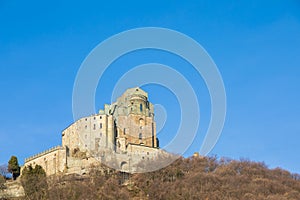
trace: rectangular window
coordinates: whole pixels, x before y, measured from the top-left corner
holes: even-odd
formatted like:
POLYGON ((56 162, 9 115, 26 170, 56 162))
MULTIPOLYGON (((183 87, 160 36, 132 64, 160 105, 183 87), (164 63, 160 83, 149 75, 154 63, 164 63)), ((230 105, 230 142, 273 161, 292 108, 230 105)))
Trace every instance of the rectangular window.
POLYGON ((141 113, 143 110, 143 106, 144 105, 140 104, 140 109, 141 113))
POLYGON ((94 124, 93 127, 94 131, 96 128, 96 124, 94 124))
POLYGON ((102 123, 100 123, 100 129, 102 129, 102 123))

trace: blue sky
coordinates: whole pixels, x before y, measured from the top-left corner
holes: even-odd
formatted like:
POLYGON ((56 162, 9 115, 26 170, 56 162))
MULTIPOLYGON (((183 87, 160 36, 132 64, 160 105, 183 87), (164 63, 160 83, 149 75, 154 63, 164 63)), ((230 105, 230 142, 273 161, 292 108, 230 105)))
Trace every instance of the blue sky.
MULTIPOLYGON (((0 117, 0 163, 6 163, 12 154, 18 156, 20 163, 24 163, 24 158, 59 144, 61 140, 61 131, 73 122, 72 111, 72 90, 77 71, 84 59, 95 46, 112 35, 133 28, 152 26, 168 28, 179 31, 193 38, 205 48, 217 65, 223 78, 227 94, 227 116, 223 132, 211 154, 219 157, 246 158, 256 161, 263 161, 271 168, 278 166, 300 174, 300 146, 300 93, 300 2, 295 0, 279 1, 191 1, 187 2, 177 1, 121 1, 76 3, 72 1, 53 1, 49 2, 33 1, 16 1, 0 0, 0 117)), ((134 52, 122 57, 112 64, 99 84, 96 95, 96 106, 99 110, 104 103, 109 103, 110 93, 115 83, 122 74, 134 66, 145 63, 154 62, 161 63, 171 66, 185 75, 192 84, 200 101, 201 111, 201 118, 199 134, 191 147, 185 155, 187 156, 200 149, 201 142, 209 121, 210 113, 209 95, 203 82, 186 62, 176 56, 163 52, 152 50, 134 52)), ((150 101, 164 105, 168 113, 167 124, 159 136, 162 144, 175 132, 179 122, 180 111, 175 97, 165 88, 153 84, 142 87, 149 92, 150 101)))

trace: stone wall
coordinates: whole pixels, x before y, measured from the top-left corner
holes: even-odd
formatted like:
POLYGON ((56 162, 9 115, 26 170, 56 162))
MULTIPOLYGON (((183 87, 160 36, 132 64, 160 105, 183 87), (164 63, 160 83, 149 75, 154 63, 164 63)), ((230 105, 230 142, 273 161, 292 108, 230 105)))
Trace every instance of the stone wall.
POLYGON ((80 119, 63 131, 62 136, 62 146, 68 148, 70 152, 78 148, 82 151, 96 151, 100 149, 107 148, 111 149, 114 148, 114 128, 112 116, 106 115, 96 114, 98 115, 94 115, 80 119))
POLYGON ((64 171, 66 164, 66 149, 65 149, 62 147, 59 146, 48 150, 44 152, 31 157, 26 159, 25 162, 24 166, 27 166, 32 165, 33 168, 36 165, 38 165, 42 166, 45 171, 47 175, 50 175, 62 172, 64 171))
POLYGON ((156 125, 152 118, 150 117, 145 116, 141 115, 131 114, 128 116, 118 116, 118 122, 117 127, 118 133, 117 137, 120 138, 125 138, 126 140, 126 145, 130 143, 132 144, 136 144, 145 146, 150 147, 157 147, 156 138, 156 125))

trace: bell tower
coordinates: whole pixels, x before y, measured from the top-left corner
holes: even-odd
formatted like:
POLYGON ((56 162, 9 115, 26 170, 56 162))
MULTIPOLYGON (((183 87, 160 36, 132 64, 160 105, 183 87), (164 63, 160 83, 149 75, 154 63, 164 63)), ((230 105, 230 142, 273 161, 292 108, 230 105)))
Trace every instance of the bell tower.
POLYGON ((137 145, 141 145, 149 147, 158 147, 157 143, 156 132, 156 125, 154 119, 154 111, 153 104, 148 101, 148 94, 140 88, 136 87, 127 90, 122 96, 118 98, 117 102, 113 103, 111 109, 112 113, 115 119, 116 129, 116 150, 121 152, 125 152, 128 144, 137 145))

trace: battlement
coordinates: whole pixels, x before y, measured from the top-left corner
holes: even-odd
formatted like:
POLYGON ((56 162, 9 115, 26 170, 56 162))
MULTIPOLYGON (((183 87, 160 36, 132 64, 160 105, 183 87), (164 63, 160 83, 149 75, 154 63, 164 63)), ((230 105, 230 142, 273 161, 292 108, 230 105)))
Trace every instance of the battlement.
POLYGON ((53 147, 40 153, 34 155, 27 158, 25 158, 25 163, 30 161, 34 159, 42 156, 57 150, 61 150, 64 148, 62 147, 58 145, 58 146, 53 147))

